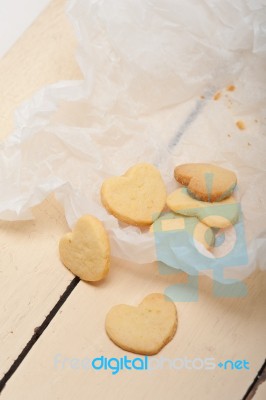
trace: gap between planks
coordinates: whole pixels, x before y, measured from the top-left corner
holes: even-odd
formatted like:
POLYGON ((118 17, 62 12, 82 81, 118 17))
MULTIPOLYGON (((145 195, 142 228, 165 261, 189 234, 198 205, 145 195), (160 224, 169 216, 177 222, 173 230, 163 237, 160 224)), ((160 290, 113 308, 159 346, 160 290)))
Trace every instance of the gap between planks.
POLYGON ((57 302, 46 317, 40 326, 34 329, 34 333, 31 338, 20 353, 11 366, 0 381, 0 393, 4 388, 6 384, 12 376, 16 371, 22 362, 48 326, 62 306, 76 287, 80 280, 81 279, 76 276, 70 283, 62 294, 57 302))

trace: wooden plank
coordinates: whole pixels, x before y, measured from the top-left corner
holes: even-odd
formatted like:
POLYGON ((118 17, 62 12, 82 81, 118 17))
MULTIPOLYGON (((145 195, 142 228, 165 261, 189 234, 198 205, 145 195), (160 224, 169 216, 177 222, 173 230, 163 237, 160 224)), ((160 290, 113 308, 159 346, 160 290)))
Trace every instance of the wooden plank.
POLYGON ((256 400, 265 400, 266 398, 266 384, 265 382, 260 385, 259 386, 257 390, 253 399, 256 400))
POLYGON ((170 284, 184 281, 186 274, 174 275, 161 275, 158 271, 156 265, 135 265, 113 260, 109 277, 104 282, 96 284, 87 284, 81 281, 25 359, 2 393, 2 400, 12 400, 19 393, 22 398, 33 399, 37 397, 43 399, 84 399, 91 398, 104 399, 107 395, 117 399, 152 399, 170 399, 177 398, 189 400, 200 399, 208 400, 241 399, 252 382, 262 364, 264 356, 263 351, 265 344, 265 302, 266 274, 257 272, 247 279, 249 294, 246 298, 232 299, 223 299, 213 296, 211 279, 205 277, 200 279, 200 287, 199 302, 178 302, 179 326, 175 338, 157 356, 172 360, 178 358, 194 360, 196 358, 214 358, 216 363, 227 360, 246 359, 250 364, 250 370, 225 370, 218 367, 212 370, 180 369, 171 369, 166 365, 161 369, 150 371, 122 371, 115 375, 109 370, 96 371, 91 368, 83 369, 80 363, 86 358, 92 359, 100 356, 120 358, 127 354, 130 359, 136 357, 116 347, 108 338, 104 329, 104 321, 106 313, 112 305, 122 303, 136 305, 149 292, 161 292, 170 284))
MULTIPOLYGON (((57 243, 60 236, 68 229, 62 208, 51 195, 40 207, 36 207, 34 211, 35 221, 19 222, 0 222, 1 257, 0 272, 0 295, 1 305, 0 324, 1 328, 0 337, 0 378, 6 372, 33 334, 34 328, 40 324, 68 285, 73 276, 65 269, 61 268, 57 254, 57 243)), ((12 131, 13 112, 18 105, 35 91, 46 84, 55 82, 61 79, 78 79, 82 76, 74 59, 74 47, 75 39, 69 23, 63 12, 65 1, 55 0, 49 6, 11 49, 0 62, 0 138, 5 136, 12 131)))
MULTIPOLYGON (((96 371, 71 368, 69 361, 64 368, 55 365, 55 357, 58 353, 64 358, 91 358, 103 355, 107 357, 120 357, 126 354, 110 342, 104 331, 104 319, 107 311, 113 305, 119 303, 137 304, 147 293, 164 290, 167 286, 185 279, 185 273, 178 276, 162 276, 155 265, 140 266, 113 260, 111 274, 103 284, 79 284, 12 377, 1 395, 2 399, 24 398, 29 399, 72 399, 78 396, 82 399, 93 397, 103 399, 108 395, 112 398, 159 398, 172 399, 178 396, 183 399, 208 399, 242 398, 263 362, 265 343, 265 296, 266 282, 265 273, 257 272, 248 279, 249 295, 242 299, 221 299, 213 296, 211 279, 202 278, 199 302, 178 303, 179 326, 176 338, 158 355, 167 358, 199 358, 214 357, 216 362, 228 359, 246 359, 250 364, 250 370, 233 371, 216 368, 212 370, 163 369, 151 371, 123 371, 115 376, 109 371, 96 371)), ((57 240, 67 228, 62 209, 52 197, 34 210, 36 220, 31 222, 1 223, 1 278, 0 285, 3 308, 1 315, 1 374, 5 372, 20 352, 33 333, 35 327, 41 323, 73 276, 58 261, 57 240)), ((0 83, 1 103, 0 130, 2 138, 11 131, 13 110, 26 98, 43 85, 65 79, 79 79, 81 74, 74 60, 75 41, 72 30, 63 13, 64 0, 55 0, 0 62, 0 83)))
POLYGON ((81 79, 82 77, 80 70, 75 60, 75 46, 76 42, 72 27, 69 21, 63 12, 65 5, 65 0, 53 0, 45 10, 0 61, 0 138, 2 138, 12 131, 13 126, 13 114, 15 109, 19 106, 21 102, 28 98, 37 90, 50 83, 54 83, 60 80, 75 79, 81 79))
POLYGON ((254 380, 249 388, 245 397, 243 400, 253 400, 251 399, 258 400, 265 400, 266 398, 266 383, 265 385, 266 379, 266 359, 264 363, 265 364, 263 364, 254 380))

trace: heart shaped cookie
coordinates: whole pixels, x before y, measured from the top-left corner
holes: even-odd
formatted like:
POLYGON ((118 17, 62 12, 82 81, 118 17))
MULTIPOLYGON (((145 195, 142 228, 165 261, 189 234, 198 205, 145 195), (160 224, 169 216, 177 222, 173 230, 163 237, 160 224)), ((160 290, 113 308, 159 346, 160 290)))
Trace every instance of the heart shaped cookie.
POLYGON ((107 274, 109 270, 110 260, 110 250, 109 239, 102 223, 96 218, 90 215, 85 215, 78 220, 72 232, 68 233, 62 237, 59 243, 59 248, 60 258, 63 264, 75 275, 86 281, 98 281, 104 278, 107 274))
POLYGON ((105 325, 106 331, 110 339, 117 345, 123 349, 137 354, 150 355, 157 354, 173 337, 177 328, 177 313, 175 305, 171 300, 162 294, 154 293, 145 297, 139 306, 135 307, 123 304, 115 306, 109 311, 106 317, 105 325))
POLYGON ((150 164, 146 163, 141 163, 131 167, 122 177, 112 177, 104 181, 101 190, 101 197, 104 207, 113 215, 120 220, 132 225, 143 226, 152 224, 155 219, 159 216, 165 205, 166 197, 166 189, 160 173, 157 168, 150 164))
POLYGON ((175 167, 174 174, 176 180, 183 185, 187 186, 189 195, 201 201, 217 202, 227 198, 232 194, 237 182, 237 178, 234 172, 224 168, 210 164, 193 163, 191 164, 185 164, 175 167))
POLYGON ((188 193, 187 188, 179 188, 172 193, 168 196, 166 202, 169 208, 175 213, 184 215, 189 216, 194 216, 196 217, 205 224, 210 227, 219 228, 226 228, 236 223, 239 217, 239 205, 236 201, 232 196, 226 199, 219 202, 214 202, 212 203, 200 201, 192 198, 188 193))

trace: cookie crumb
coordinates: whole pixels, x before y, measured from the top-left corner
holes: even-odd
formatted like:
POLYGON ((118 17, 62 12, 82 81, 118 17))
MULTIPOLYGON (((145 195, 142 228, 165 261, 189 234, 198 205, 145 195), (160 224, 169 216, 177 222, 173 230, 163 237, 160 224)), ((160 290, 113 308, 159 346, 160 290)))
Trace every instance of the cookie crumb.
POLYGON ((245 128, 245 123, 242 121, 240 120, 236 122, 236 126, 241 130, 244 130, 245 128))
POLYGON ((221 96, 221 92, 217 92, 214 96, 213 98, 215 101, 219 100, 221 96))
POLYGON ((205 96, 201 95, 200 97, 201 99, 205 99, 205 96))
POLYGON ((233 85, 228 85, 230 86, 227 86, 226 90, 229 91, 233 91, 237 88, 233 85))

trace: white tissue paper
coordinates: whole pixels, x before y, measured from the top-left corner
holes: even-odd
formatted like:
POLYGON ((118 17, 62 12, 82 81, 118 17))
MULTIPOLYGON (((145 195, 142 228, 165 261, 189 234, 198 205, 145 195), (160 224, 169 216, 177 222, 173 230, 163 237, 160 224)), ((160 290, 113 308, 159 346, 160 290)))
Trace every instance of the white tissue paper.
POLYGON ((68 3, 67 11, 74 25, 79 44, 77 59, 84 75, 84 81, 61 82, 44 88, 20 107, 16 114, 16 130, 1 144, 0 175, 0 218, 6 220, 31 219, 30 208, 41 202, 52 192, 64 206, 67 220, 71 228, 80 216, 90 213, 102 220, 110 236, 112 255, 141 264, 158 260, 194 275, 199 271, 212 275, 215 280, 222 282, 227 269, 231 278, 243 279, 256 267, 265 268, 266 250, 265 128, 266 116, 266 0, 190 0, 73 0, 68 3), (222 273, 213 273, 217 261, 215 253, 202 256, 212 260, 213 264, 198 262, 190 254, 191 247, 168 243, 164 252, 158 252, 153 234, 121 223, 106 212, 100 201, 100 186, 107 177, 123 174, 127 169, 138 162, 149 162, 159 167, 169 193, 178 186, 173 177, 174 167, 179 164, 194 162, 209 162, 234 170, 239 178, 236 195, 240 202, 243 216, 236 226, 226 231, 229 260, 217 267, 222 273), (245 233, 240 238, 247 252, 247 259, 230 259, 230 242, 238 240, 237 226, 241 223, 245 233), (238 129, 237 121, 244 123, 245 129, 238 129))

